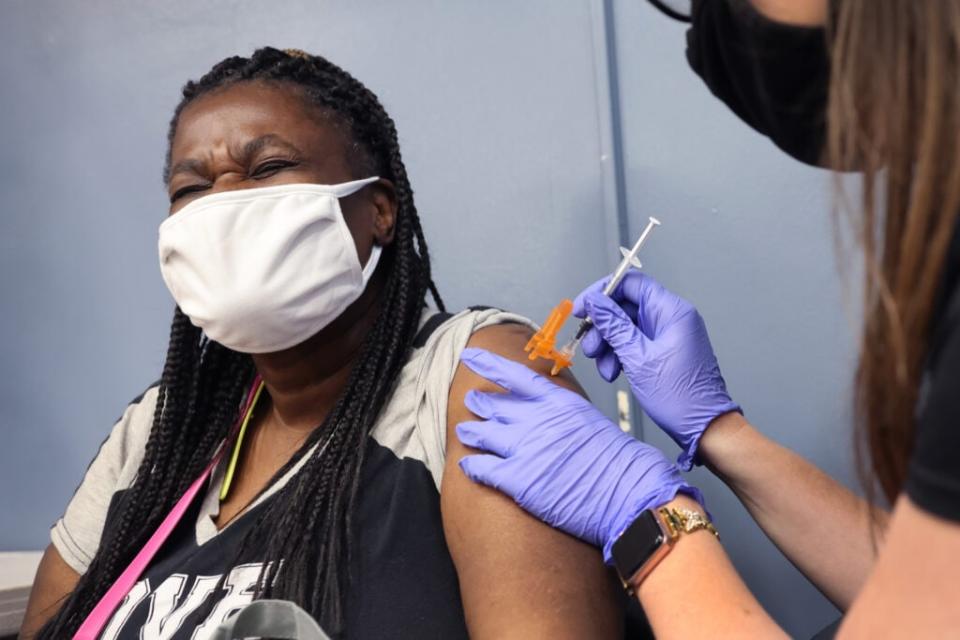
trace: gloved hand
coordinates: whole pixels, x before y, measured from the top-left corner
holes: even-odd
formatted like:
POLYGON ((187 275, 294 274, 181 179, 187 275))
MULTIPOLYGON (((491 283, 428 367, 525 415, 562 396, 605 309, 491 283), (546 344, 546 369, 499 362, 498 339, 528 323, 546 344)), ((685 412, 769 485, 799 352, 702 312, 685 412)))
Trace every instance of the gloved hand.
POLYGON ((581 346, 584 354, 596 359, 598 373, 608 381, 614 380, 622 368, 638 401, 646 412, 683 450, 677 462, 686 471, 692 467, 703 432, 715 417, 741 408, 729 397, 703 320, 695 308, 687 301, 666 289, 650 277, 638 271, 630 270, 609 298, 602 291, 608 279, 598 281, 583 291, 575 300, 573 314, 578 318, 590 317, 595 325, 584 337, 581 346))
POLYGON ((522 365, 483 350, 470 348, 463 350, 460 360, 477 374, 507 389, 508 393, 484 393, 473 390, 466 395, 465 406, 485 420, 459 423, 456 429, 462 443, 486 452, 462 458, 459 466, 470 479, 499 490, 515 500, 521 508, 550 525, 603 549, 604 560, 611 565, 611 546, 618 536, 644 509, 657 507, 673 499, 681 491, 704 504, 699 490, 687 484, 676 466, 657 449, 624 433, 586 399, 555 384, 522 365))

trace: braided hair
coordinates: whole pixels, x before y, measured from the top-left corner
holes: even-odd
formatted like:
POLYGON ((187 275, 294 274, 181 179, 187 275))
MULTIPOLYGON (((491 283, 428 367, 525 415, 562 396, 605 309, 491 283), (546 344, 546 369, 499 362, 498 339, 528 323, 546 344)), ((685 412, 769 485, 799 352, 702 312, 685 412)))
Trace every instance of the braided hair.
MULTIPOLYGON (((444 306, 431 276, 428 251, 400 151, 395 125, 373 93, 340 67, 323 58, 295 50, 283 51, 268 47, 256 50, 251 57, 229 56, 197 81, 187 82, 171 122, 167 141, 171 144, 183 109, 201 95, 243 81, 284 82, 298 89, 305 100, 344 129, 350 142, 350 166, 362 177, 375 174, 394 183, 398 206, 394 243, 383 252, 388 276, 381 294, 380 313, 364 341, 345 388, 322 427, 313 432, 276 478, 305 457, 303 468, 266 504, 238 554, 243 552, 257 533, 270 529, 257 596, 294 599, 320 619, 329 632, 341 634, 344 627, 344 598, 349 578, 351 517, 369 432, 386 401, 411 349, 428 290, 441 311, 444 306), (313 447, 324 436, 325 446, 313 447)), ((205 338, 177 307, 174 316, 150 435, 134 484, 121 495, 90 566, 59 611, 38 633, 41 639, 70 637, 191 483, 203 471, 235 421, 245 393, 255 373, 251 358, 205 338)), ((169 147, 163 178, 169 178, 169 147)))

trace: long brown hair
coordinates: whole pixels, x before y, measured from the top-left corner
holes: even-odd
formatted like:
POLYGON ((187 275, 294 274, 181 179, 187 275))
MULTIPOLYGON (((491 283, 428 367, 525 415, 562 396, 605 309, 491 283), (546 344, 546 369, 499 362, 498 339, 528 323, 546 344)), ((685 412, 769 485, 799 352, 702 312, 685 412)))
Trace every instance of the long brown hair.
POLYGON ((828 127, 827 159, 831 167, 854 168, 863 171, 862 206, 846 208, 865 259, 864 327, 856 385, 857 452, 867 492, 877 485, 891 503, 903 487, 915 436, 915 410, 935 310, 940 295, 947 252, 960 204, 960 0, 839 0, 831 10, 832 71, 827 119, 828 127))

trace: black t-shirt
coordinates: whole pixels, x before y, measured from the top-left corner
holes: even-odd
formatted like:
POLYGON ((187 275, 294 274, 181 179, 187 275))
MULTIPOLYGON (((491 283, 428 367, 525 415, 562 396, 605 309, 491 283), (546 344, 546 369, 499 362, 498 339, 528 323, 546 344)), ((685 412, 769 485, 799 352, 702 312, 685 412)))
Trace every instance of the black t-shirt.
MULTIPOLYGON (((747 0, 692 0, 692 26, 687 35, 687 56, 691 66, 716 96, 728 105, 745 123, 771 139, 773 143, 793 157, 808 164, 820 164, 825 137, 825 114, 830 68, 824 29, 797 27, 775 23, 762 17, 747 0)), ((912 501, 927 512, 955 521, 960 521, 960 466, 956 457, 960 449, 960 294, 960 231, 958 227, 949 250, 931 340, 918 412, 917 434, 905 490, 912 501)))
MULTIPOLYGON (((468 638, 456 572, 443 537, 437 491, 430 473, 420 461, 402 458, 370 437, 368 441, 354 528, 356 553, 351 556, 352 587, 346 603, 347 626, 353 638, 468 638)), ((262 567, 262 550, 266 547, 267 539, 248 540, 246 553, 238 556, 243 540, 275 495, 246 513, 214 538, 198 544, 195 527, 202 501, 196 500, 137 584, 133 587, 105 629, 102 637, 117 640, 140 640, 145 637, 178 639, 207 638, 225 617, 252 601, 262 567), (224 573, 228 574, 223 585, 219 584, 224 573)), ((112 510, 124 492, 113 495, 112 510)))

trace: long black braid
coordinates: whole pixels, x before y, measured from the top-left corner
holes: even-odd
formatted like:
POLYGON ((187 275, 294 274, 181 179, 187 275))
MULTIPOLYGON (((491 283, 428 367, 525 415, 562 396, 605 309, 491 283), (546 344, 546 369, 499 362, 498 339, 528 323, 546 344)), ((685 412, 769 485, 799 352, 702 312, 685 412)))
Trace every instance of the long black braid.
MULTIPOLYGON (((188 82, 170 124, 169 141, 173 139, 182 109, 198 97, 242 80, 286 82, 300 89, 306 99, 350 133, 352 162, 360 178, 376 174, 394 183, 398 205, 394 243, 384 252, 383 266, 389 273, 381 295, 379 316, 366 338, 345 389, 321 428, 317 428, 278 476, 310 452, 301 471, 266 505, 247 540, 270 525, 259 596, 290 598, 314 613, 331 632, 344 632, 344 598, 349 578, 351 516, 369 431, 389 396, 411 348, 428 290, 441 310, 444 306, 431 276, 428 250, 399 148, 395 125, 374 94, 348 73, 322 57, 264 47, 248 58, 236 56, 221 61, 199 80, 188 82), (324 446, 313 447, 323 438, 324 446)), ((206 339, 178 308, 173 319, 167 356, 159 386, 152 429, 136 479, 112 512, 96 555, 57 615, 45 625, 37 637, 48 639, 70 637, 193 480, 201 473, 237 418, 241 401, 255 374, 251 358, 206 339)), ((163 178, 169 176, 169 150, 163 178)))

